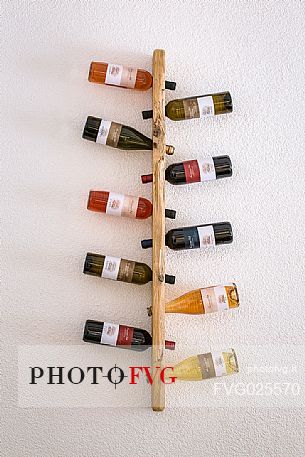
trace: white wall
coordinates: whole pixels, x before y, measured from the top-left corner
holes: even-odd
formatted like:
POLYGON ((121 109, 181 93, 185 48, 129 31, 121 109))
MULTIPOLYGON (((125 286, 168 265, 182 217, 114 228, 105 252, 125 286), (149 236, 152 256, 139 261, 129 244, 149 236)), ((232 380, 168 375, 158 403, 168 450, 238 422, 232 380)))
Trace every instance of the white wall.
MULTIPOLYGON (((118 1, 13 1, 3 4, 3 73, 2 134, 4 183, 3 284, 3 383, 2 400, 4 456, 154 455, 265 456, 301 456, 304 445, 304 301, 305 297, 304 276, 304 77, 305 1, 118 1), (23 345, 79 345, 79 358, 86 362, 93 355, 101 364, 115 355, 107 349, 81 343, 82 326, 86 318, 104 319, 149 328, 150 322, 145 311, 150 302, 150 286, 138 287, 90 278, 81 273, 84 256, 87 250, 150 262, 150 252, 140 250, 139 239, 150 236, 150 222, 119 221, 85 211, 87 194, 91 187, 150 197, 150 186, 141 185, 140 174, 151 170, 149 153, 127 153, 97 146, 81 139, 82 127, 87 114, 103 116, 135 127, 149 135, 151 124, 141 120, 140 110, 151 107, 151 93, 137 93, 88 84, 87 71, 91 60, 113 61, 150 69, 152 50, 157 47, 167 49, 167 79, 178 81, 176 93, 166 93, 168 99, 230 89, 234 104, 234 114, 211 119, 177 123, 167 122, 167 142, 176 145, 176 155, 167 162, 225 153, 232 157, 235 177, 214 183, 176 188, 166 185, 167 206, 178 209, 177 221, 167 221, 167 228, 230 219, 234 230, 234 243, 213 253, 191 252, 167 252, 167 271, 177 275, 177 286, 165 288, 168 299, 192 289, 226 281, 237 281, 241 298, 241 310, 219 316, 169 316, 166 321, 167 337, 177 340, 177 350, 166 357, 170 363, 210 349, 236 348, 242 373, 227 380, 226 384, 288 381, 298 383, 302 390, 301 395, 240 396, 209 400, 213 387, 211 383, 183 383, 167 388, 168 408, 163 414, 155 414, 148 408, 104 408, 102 386, 95 399, 100 408, 73 408, 74 404, 60 408, 24 408, 17 392, 18 354, 23 345), (288 367, 289 373, 276 373, 272 376, 249 372, 254 367, 288 367)), ((82 404, 93 395, 89 385, 76 399, 82 404)), ((143 354, 143 364, 149 364, 149 354, 143 354)))

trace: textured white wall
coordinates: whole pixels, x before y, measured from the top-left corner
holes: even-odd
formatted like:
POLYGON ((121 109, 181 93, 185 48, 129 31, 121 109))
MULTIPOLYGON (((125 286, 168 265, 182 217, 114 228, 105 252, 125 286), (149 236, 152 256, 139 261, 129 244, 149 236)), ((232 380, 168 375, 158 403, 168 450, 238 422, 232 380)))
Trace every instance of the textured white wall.
MULTIPOLYGON (((305 1, 118 1, 18 1, 3 2, 3 71, 2 135, 4 183, 3 286, 3 382, 2 401, 4 456, 156 455, 263 456, 303 456, 304 440, 304 357, 304 230, 304 77, 305 1), (300 383, 303 394, 293 398, 234 397, 226 407, 209 407, 207 397, 212 385, 183 383, 167 389, 168 409, 162 414, 151 413, 150 409, 120 408, 18 408, 17 381, 17 354, 22 345, 80 345, 84 319, 91 317, 149 328, 150 323, 145 311, 150 302, 150 288, 96 280, 81 273, 84 256, 87 250, 150 262, 150 253, 139 248, 140 238, 150 236, 150 222, 119 221, 87 212, 85 208, 88 190, 94 187, 150 197, 150 187, 140 184, 140 174, 151 170, 149 153, 127 153, 97 146, 81 139, 82 127, 87 114, 98 115, 134 126, 149 135, 151 122, 141 121, 141 110, 151 107, 151 95, 98 86, 86 82, 90 60, 114 61, 151 69, 151 52, 158 46, 167 51, 167 79, 177 81, 177 93, 167 93, 167 99, 229 89, 233 96, 234 114, 213 119, 167 124, 167 142, 176 145, 176 155, 167 162, 226 153, 232 157, 235 177, 203 186, 166 187, 167 206, 178 209, 177 221, 167 221, 167 228, 229 219, 233 223, 234 244, 207 255, 198 251, 167 254, 167 271, 177 275, 177 285, 166 289, 167 298, 172 298, 191 289, 225 281, 236 281, 240 287, 241 307, 239 311, 220 316, 200 317, 174 316, 166 318, 167 336, 177 341, 177 351, 167 356, 170 363, 210 349, 234 347, 239 355, 241 373, 233 379, 245 383, 269 379, 259 375, 252 376, 247 367, 275 365, 298 368, 290 379, 300 383)), ((110 357, 108 349, 82 344, 79 359, 110 357)), ((86 391, 81 391, 80 402, 86 402, 86 391)), ((281 373, 272 380, 286 381, 281 373)), ((102 390, 96 402, 103 405, 102 390)), ((149 353, 141 360, 149 364, 149 353)))

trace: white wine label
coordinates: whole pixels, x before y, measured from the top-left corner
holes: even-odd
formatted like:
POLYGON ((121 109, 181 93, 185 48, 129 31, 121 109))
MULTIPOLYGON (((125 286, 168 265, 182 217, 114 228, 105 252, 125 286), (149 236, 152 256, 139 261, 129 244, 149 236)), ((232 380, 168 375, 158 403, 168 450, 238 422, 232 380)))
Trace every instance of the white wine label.
POLYGON ((223 286, 216 286, 214 287, 210 287, 201 289, 201 295, 205 313, 211 313, 220 312, 229 309, 228 299, 225 287, 223 286))
POLYGON ((101 336, 101 344, 105 344, 113 346, 116 346, 119 332, 119 326, 118 324, 108 323, 104 322, 103 328, 101 336))
POLYGON ((213 352, 211 353, 212 357, 215 371, 215 376, 217 377, 222 376, 227 374, 226 366, 224 358, 222 352, 213 352))
POLYGON ((126 197, 122 194, 118 194, 111 192, 110 191, 106 208, 106 214, 112 215, 115 216, 121 216, 125 198, 126 197))
POLYGON ((114 64, 109 63, 107 69, 105 81, 106 84, 115 85, 120 86, 123 72, 123 67, 122 65, 114 64))
POLYGON ((212 225, 208 225, 208 226, 197 227, 198 235, 199 236, 200 248, 206 249, 207 248, 214 247, 215 245, 215 239, 214 230, 212 225))
POLYGON ((120 85, 124 87, 131 88, 131 89, 135 87, 137 71, 137 69, 132 67, 123 67, 122 78, 121 76, 121 81, 120 85))
POLYGON ((200 113, 200 117, 211 116, 212 116, 215 114, 214 110, 214 106, 213 97, 211 96, 206 96, 202 97, 198 97, 197 99, 200 113))
POLYGON ((137 197, 126 195, 125 197, 123 206, 122 211, 122 216, 133 218, 136 218, 137 208, 138 210, 139 197, 137 197))
POLYGON ((96 139, 96 143, 100 143, 105 145, 107 141, 108 136, 111 125, 111 121, 103 120, 101 120, 101 122, 96 139))
POLYGON ((216 174, 214 162, 212 157, 207 157, 209 158, 201 159, 197 159, 197 161, 200 173, 200 178, 201 182, 207 181, 216 180, 216 174))
POLYGON ((121 258, 112 257, 110 256, 106 256, 104 262, 104 264, 101 277, 106 279, 117 280, 120 266, 121 258))

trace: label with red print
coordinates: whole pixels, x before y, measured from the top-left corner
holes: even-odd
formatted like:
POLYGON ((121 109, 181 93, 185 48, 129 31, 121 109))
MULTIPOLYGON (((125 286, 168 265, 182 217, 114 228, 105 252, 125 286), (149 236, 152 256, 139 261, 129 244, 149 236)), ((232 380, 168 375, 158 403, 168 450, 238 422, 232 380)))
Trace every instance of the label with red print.
POLYGON ((104 322, 103 328, 101 336, 101 344, 111 345, 112 346, 116 346, 119 332, 119 327, 121 327, 117 324, 110 323, 104 322))
POLYGON ((107 69, 105 81, 106 84, 121 86, 121 80, 123 72, 123 65, 109 63, 107 69))
POLYGON ((132 327, 121 325, 120 324, 116 345, 119 346, 129 346, 131 345, 134 331, 134 328, 132 327))
POLYGON ((216 180, 216 175, 214 162, 212 157, 210 157, 203 159, 199 159, 197 160, 200 174, 200 181, 203 182, 207 181, 216 180))

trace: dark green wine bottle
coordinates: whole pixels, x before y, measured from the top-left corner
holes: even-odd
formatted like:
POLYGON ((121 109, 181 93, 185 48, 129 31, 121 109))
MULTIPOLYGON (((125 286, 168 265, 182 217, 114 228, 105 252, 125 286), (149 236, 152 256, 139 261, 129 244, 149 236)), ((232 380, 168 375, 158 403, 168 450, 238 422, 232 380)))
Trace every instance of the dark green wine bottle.
MULTIPOLYGON (((168 103, 165 108, 165 115, 172 120, 175 121, 190 119, 229 113, 233 111, 232 99, 229 92, 223 92, 221 93, 211 94, 180 99, 173 100, 168 103)), ((142 112, 143 119, 147 119, 152 118, 153 112, 151 110, 142 112)))
MULTIPOLYGON (((222 223, 206 224, 197 226, 178 228, 170 230, 165 236, 165 245, 174 250, 192 249, 199 248, 203 249, 216 246, 215 245, 232 243, 233 239, 232 225, 228 222, 220 222, 222 223)), ((142 240, 141 245, 143 249, 151 248, 153 244, 152 239, 142 240)))
MULTIPOLYGON (((110 256, 105 256, 91 253, 87 253, 84 265, 83 273, 90 275, 96 276, 108 279, 141 285, 145 284, 152 280, 152 270, 147 264, 110 256)), ((171 284, 175 284, 175 277, 170 275, 165 275, 165 282, 171 284)))
MULTIPOLYGON (((153 143, 152 139, 147 137, 133 128, 128 126, 94 117, 90 116, 87 118, 82 137, 87 140, 124 150, 153 150, 153 143)), ((174 146, 166 146, 166 153, 170 155, 174 153, 174 146)))

